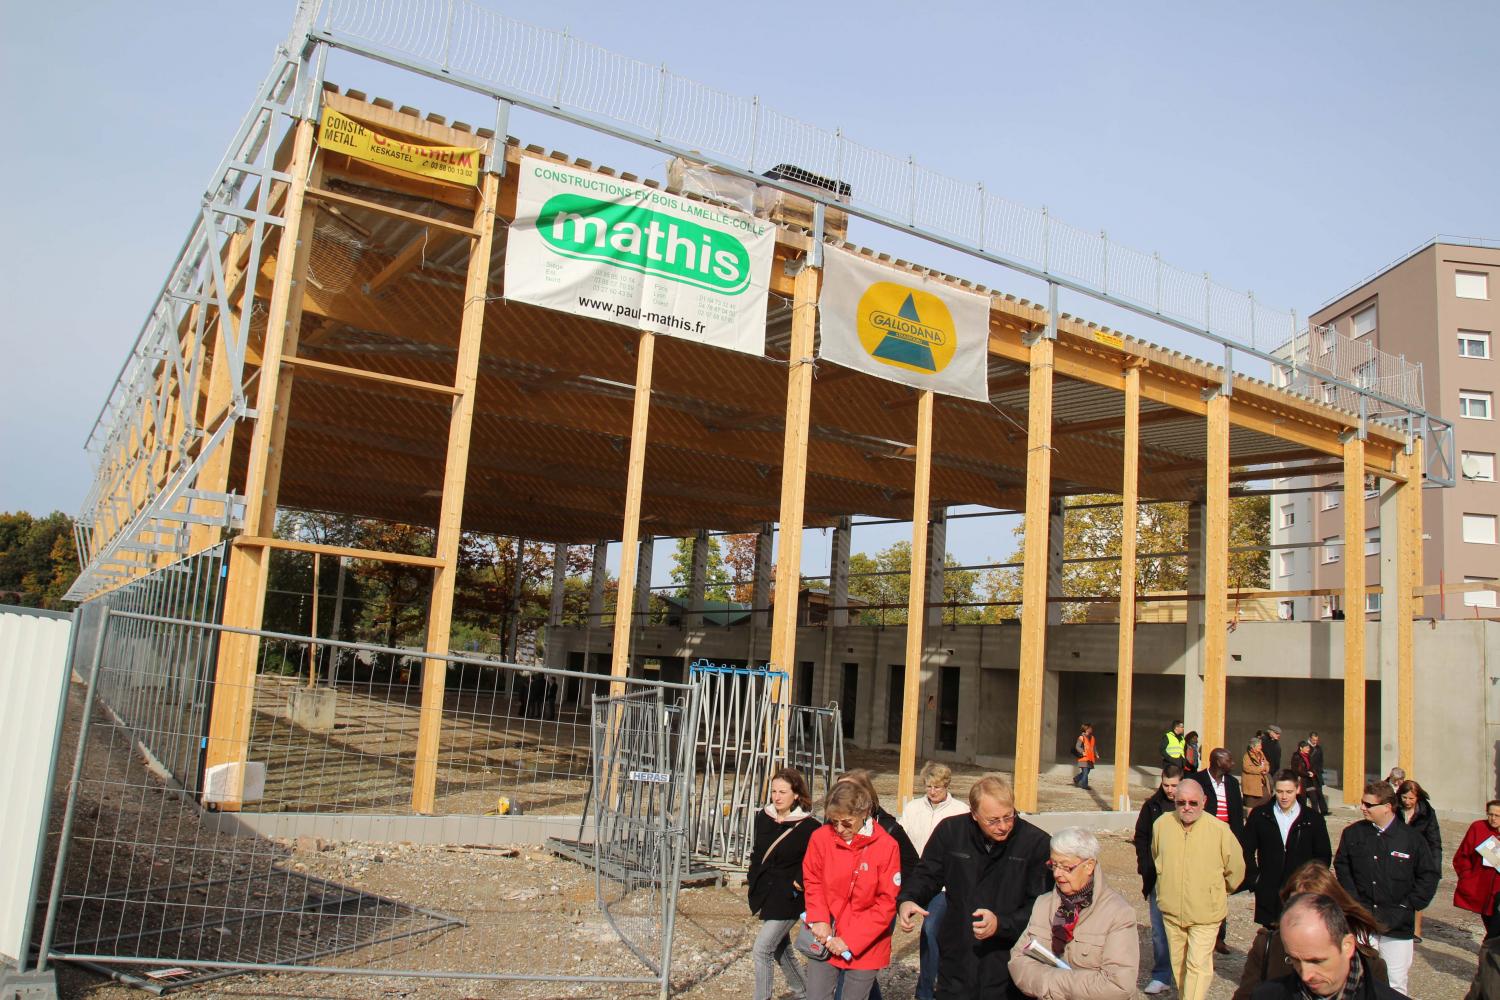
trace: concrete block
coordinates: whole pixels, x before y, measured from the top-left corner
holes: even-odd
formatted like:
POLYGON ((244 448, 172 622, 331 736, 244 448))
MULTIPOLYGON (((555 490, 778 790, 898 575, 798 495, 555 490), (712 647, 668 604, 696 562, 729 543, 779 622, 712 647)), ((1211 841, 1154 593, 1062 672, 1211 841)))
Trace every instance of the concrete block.
POLYGON ((328 732, 333 730, 335 721, 336 690, 332 688, 295 688, 288 694, 288 714, 292 723, 310 732, 328 732))

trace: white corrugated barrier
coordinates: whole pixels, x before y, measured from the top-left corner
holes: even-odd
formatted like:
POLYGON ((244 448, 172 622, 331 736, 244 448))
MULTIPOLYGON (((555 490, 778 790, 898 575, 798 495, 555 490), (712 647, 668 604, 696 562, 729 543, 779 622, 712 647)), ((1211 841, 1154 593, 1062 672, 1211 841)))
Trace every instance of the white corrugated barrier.
POLYGON ((67 687, 72 616, 29 609, 0 607, 0 846, 0 944, 0 962, 20 966, 27 956, 29 925, 45 833, 56 746, 67 687))

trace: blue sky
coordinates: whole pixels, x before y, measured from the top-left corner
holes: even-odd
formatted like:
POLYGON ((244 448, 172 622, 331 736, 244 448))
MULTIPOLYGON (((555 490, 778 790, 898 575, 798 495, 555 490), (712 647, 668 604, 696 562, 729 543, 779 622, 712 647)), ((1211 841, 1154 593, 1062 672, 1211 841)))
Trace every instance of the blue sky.
MULTIPOLYGON (((1138 248, 1303 315, 1437 233, 1500 239, 1500 131, 1495 128, 1494 68, 1500 56, 1500 5, 1449 2, 1187 3, 792 3, 508 4, 486 1, 494 10, 575 35, 830 128, 877 149, 914 156, 928 166, 1138 248)), ((0 57, 11 138, 0 169, 9 196, 0 260, 0 510, 77 511, 92 475, 82 445, 186 231, 208 177, 292 20, 294 0, 81 2, 8 4, 0 12, 0 57)), ((481 125, 490 123, 486 101, 349 57, 333 59, 328 79, 481 125)), ((517 115, 510 129, 518 137, 640 173, 661 176, 661 154, 600 141, 533 116, 517 115)), ((1035 284, 997 268, 930 251, 871 228, 855 238, 1030 298, 1041 297, 1035 284)), ((1063 307, 1175 346, 1187 346, 1166 332, 1074 300, 1063 307)), ((965 559, 1005 556, 1012 539, 992 526, 981 537, 951 546, 965 559)), ((895 535, 869 529, 855 545, 874 549, 895 535)))

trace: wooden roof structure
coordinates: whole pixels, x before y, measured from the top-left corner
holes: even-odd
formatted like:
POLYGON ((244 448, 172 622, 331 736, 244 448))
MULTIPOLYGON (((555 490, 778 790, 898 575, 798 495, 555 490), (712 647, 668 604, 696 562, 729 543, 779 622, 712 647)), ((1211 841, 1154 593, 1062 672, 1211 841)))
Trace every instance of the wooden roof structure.
MULTIPOLYGON (((473 192, 381 169, 325 150, 300 333, 280 489, 280 504, 433 526, 438 522, 452 394, 432 388, 452 385, 458 346, 473 192)), ((463 516, 464 529, 566 543, 620 537, 638 334, 636 330, 504 300, 504 238, 493 244, 463 516)), ((808 234, 782 226, 773 267, 765 356, 759 358, 669 337, 657 337, 650 434, 641 504, 643 532, 685 536, 700 528, 748 532, 779 518, 792 283, 787 266, 807 254, 808 234)), ((1223 369, 1068 316, 1058 322, 1052 494, 1118 492, 1122 473, 1123 369, 1142 368, 1140 491, 1144 498, 1189 500, 1203 496, 1206 397, 1224 385, 1223 369)), ((910 518, 918 391, 819 362, 812 396, 804 523, 827 526, 846 514, 910 518)), ((1045 309, 1010 295, 992 293, 988 405, 943 396, 934 400, 931 504, 1020 509, 1024 502, 1029 349, 1025 341, 1047 325, 1045 309)), ((1360 424, 1356 416, 1235 374, 1230 409, 1232 462, 1244 466, 1342 456, 1341 438, 1360 424)), ((421 142, 472 143, 475 136, 349 95, 328 93, 329 107, 421 142)), ((1405 435, 1372 421, 1365 454, 1372 471, 1390 475, 1405 435)), ((541 155, 612 176, 610 169, 513 143, 503 147, 508 165, 541 155)), ((501 179, 498 228, 514 214, 517 169, 501 179)), ((244 483, 250 426, 241 430, 230 483, 244 483)), ((267 254, 257 296, 269 301, 278 258, 267 254)), ((895 270, 934 272, 880 256, 895 270)))

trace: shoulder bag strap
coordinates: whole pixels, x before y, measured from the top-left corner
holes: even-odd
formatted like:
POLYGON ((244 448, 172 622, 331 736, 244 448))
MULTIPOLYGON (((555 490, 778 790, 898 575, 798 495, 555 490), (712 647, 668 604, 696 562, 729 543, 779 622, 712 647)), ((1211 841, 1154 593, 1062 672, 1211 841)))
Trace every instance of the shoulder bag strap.
POLYGON ((761 860, 762 865, 767 861, 776 847, 788 836, 796 829, 800 826, 802 821, 792 825, 778 836, 767 849, 761 860))

